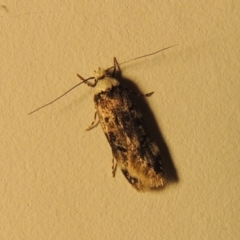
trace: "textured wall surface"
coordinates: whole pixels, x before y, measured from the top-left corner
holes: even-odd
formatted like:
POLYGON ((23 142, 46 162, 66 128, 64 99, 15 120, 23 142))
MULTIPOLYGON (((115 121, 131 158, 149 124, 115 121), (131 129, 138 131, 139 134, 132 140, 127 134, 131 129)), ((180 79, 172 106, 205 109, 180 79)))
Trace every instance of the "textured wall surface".
POLYGON ((96 239, 167 239, 205 239, 239 239, 240 184, 240 70, 239 66, 240 58, 239 46, 240 32, 240 5, 238 0, 208 1, 129 1, 125 0, 119 1, 50 1, 46 0, 22 2, 22 1, 0 1, 0 44, 1 48, 0 95, 0 143, 0 240, 55 239, 59 240, 96 239), (148 99, 136 98, 151 132, 162 151, 168 175, 168 185, 161 191, 138 193, 125 179, 119 169, 114 179, 111 174, 112 158, 111 150, 100 126, 88 132, 83 131, 93 121, 94 109, 92 89, 82 85, 55 103, 29 116, 29 112, 57 97, 79 82, 76 72, 87 78, 93 75, 93 70, 99 67, 109 68, 115 55, 120 62, 176 44, 176 46, 156 55, 123 65, 122 74, 128 80, 126 84, 135 91, 156 92, 148 99))

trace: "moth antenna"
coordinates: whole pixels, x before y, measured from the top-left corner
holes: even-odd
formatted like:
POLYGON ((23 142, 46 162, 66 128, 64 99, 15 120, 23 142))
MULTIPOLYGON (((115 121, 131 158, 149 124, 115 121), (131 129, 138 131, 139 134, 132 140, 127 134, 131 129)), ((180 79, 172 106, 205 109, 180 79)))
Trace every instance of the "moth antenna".
POLYGON ((48 107, 46 106, 50 105, 58 100, 64 96, 77 87, 83 83, 84 83, 89 80, 92 79, 94 79, 94 77, 89 77, 91 78, 86 79, 74 86, 64 93, 55 99, 48 103, 32 111, 33 112, 28 113, 29 115, 34 113, 38 111, 43 108, 48 107))
MULTIPOLYGON (((90 77, 90 78, 84 80, 73 87, 71 88, 67 91, 52 101, 36 109, 29 113, 28 113, 29 115, 34 113, 40 110, 41 109, 46 107, 50 105, 58 100, 64 96, 77 87, 83 83, 91 79, 94 79, 94 77, 90 77)), ((164 48, 152 53, 140 56, 126 61, 120 63, 117 65, 122 65, 127 63, 133 61, 146 57, 153 55, 154 55, 160 52, 168 49, 173 47, 177 45, 176 43, 175 45, 174 45, 164 48)), ((112 67, 109 67, 106 71, 110 70, 110 69, 114 68, 114 66, 110 66, 112 67)))
MULTIPOLYGON (((119 63, 119 65, 122 65, 127 63, 130 62, 146 57, 157 54, 158 53, 173 47, 177 45, 176 43, 175 45, 174 45, 164 48, 152 53, 140 56, 126 61, 119 63)), ((108 68, 107 71, 115 67, 113 66, 112 66, 108 68)))

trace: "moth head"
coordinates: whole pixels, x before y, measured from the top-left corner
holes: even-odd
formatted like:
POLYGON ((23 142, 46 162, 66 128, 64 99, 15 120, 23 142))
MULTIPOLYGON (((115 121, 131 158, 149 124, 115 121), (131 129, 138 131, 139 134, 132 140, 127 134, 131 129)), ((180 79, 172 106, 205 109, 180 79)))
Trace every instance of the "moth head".
POLYGON ((103 79, 106 75, 107 77, 107 71, 104 69, 99 67, 97 71, 93 71, 95 72, 95 78, 96 80, 103 79))

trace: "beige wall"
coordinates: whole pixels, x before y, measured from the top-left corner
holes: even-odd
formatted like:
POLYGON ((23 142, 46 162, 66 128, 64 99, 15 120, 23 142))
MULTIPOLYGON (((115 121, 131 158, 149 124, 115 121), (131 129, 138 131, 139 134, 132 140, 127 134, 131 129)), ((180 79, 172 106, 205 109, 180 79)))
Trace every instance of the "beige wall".
POLYGON ((41 0, 37 1, 0 1, 0 47, 1 51, 0 122, 1 129, 0 140, 0 239, 6 240, 47 239, 132 239, 205 239, 238 239, 239 232, 240 138, 240 93, 239 42, 240 36, 239 1, 141 1, 56 1, 41 0), (94 68, 111 66, 113 55, 121 62, 174 44, 178 45, 157 55, 122 66, 122 74, 136 84, 142 92, 156 91, 154 95, 148 99, 149 109, 143 106, 147 123, 162 150, 167 167, 169 183, 163 191, 142 194, 135 191, 118 170, 115 179, 111 175, 111 151, 100 126, 88 132, 83 131, 92 121, 94 113, 92 90, 83 85, 54 104, 32 115, 28 115, 29 112, 59 96, 78 82, 76 72, 85 77, 92 76, 94 68))

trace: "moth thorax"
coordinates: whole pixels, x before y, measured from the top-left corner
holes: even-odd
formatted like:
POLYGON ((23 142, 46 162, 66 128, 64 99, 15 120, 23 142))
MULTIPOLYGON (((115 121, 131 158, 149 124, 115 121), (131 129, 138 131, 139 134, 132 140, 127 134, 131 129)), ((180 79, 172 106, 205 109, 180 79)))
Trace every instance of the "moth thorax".
POLYGON ((94 93, 97 94, 101 92, 105 92, 112 89, 114 87, 119 85, 119 82, 114 78, 107 76, 106 76, 102 78, 98 80, 98 81, 95 87, 94 88, 94 93))

